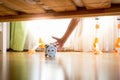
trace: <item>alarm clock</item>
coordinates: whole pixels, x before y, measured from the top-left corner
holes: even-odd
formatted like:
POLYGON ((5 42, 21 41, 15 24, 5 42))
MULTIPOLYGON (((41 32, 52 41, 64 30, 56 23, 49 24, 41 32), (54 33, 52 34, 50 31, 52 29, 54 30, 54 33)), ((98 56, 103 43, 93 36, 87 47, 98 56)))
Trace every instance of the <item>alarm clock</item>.
POLYGON ((45 56, 48 57, 55 57, 56 51, 57 53, 57 49, 55 44, 46 44, 45 47, 45 56))

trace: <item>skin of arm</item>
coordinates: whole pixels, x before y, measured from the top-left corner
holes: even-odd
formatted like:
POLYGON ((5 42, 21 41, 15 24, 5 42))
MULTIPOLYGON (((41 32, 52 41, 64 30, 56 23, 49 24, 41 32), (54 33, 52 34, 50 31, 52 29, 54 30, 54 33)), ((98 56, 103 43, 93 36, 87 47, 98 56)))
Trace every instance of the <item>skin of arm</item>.
POLYGON ((53 36, 51 37, 57 41, 55 42, 59 50, 60 49, 61 49, 66 41, 67 41, 68 38, 71 34, 77 25, 79 21, 79 19, 75 18, 71 20, 69 25, 68 26, 67 30, 66 31, 62 37, 60 38, 58 38, 53 36))

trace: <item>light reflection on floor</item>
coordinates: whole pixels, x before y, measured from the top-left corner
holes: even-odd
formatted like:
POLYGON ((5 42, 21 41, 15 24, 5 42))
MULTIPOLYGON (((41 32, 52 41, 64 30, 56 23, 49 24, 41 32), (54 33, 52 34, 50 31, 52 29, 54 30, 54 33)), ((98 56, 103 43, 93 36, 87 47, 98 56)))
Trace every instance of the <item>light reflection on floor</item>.
POLYGON ((90 53, 72 52, 61 52, 57 53, 55 58, 45 58, 44 53, 38 53, 31 55, 26 54, 28 53, 22 52, 15 52, 11 53, 7 53, 7 55, 0 55, 1 58, 0 61, 2 60, 3 64, 1 62, 0 64, 0 68, 2 64, 2 69, 1 74, 2 72, 2 77, 0 80, 120 80, 120 55, 115 54, 111 53, 106 53, 98 55, 94 55, 90 53))

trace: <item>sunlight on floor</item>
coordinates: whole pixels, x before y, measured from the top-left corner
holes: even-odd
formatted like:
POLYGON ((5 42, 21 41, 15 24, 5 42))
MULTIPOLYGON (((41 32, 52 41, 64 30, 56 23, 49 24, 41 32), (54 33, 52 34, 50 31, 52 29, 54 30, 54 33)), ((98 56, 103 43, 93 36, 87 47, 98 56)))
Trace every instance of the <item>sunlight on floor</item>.
POLYGON ((57 52, 56 56, 53 58, 49 58, 51 57, 46 58, 44 55, 44 52, 39 52, 35 54, 31 55, 30 55, 25 52, 11 52, 13 53, 9 53, 2 59, 4 60, 3 63, 3 71, 5 71, 4 73, 2 72, 4 79, 8 78, 10 80, 119 80, 120 78, 119 76, 120 72, 120 54, 106 53, 95 55, 91 53, 81 52, 57 52))

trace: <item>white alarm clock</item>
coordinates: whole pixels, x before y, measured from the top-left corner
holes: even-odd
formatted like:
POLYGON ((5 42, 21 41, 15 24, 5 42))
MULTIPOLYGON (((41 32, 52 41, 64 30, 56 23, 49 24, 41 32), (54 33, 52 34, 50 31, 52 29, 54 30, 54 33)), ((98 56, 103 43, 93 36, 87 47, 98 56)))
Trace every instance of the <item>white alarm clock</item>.
POLYGON ((57 51, 57 49, 55 44, 46 44, 45 47, 45 56, 48 57, 46 56, 51 57, 55 57, 55 55, 57 51))

